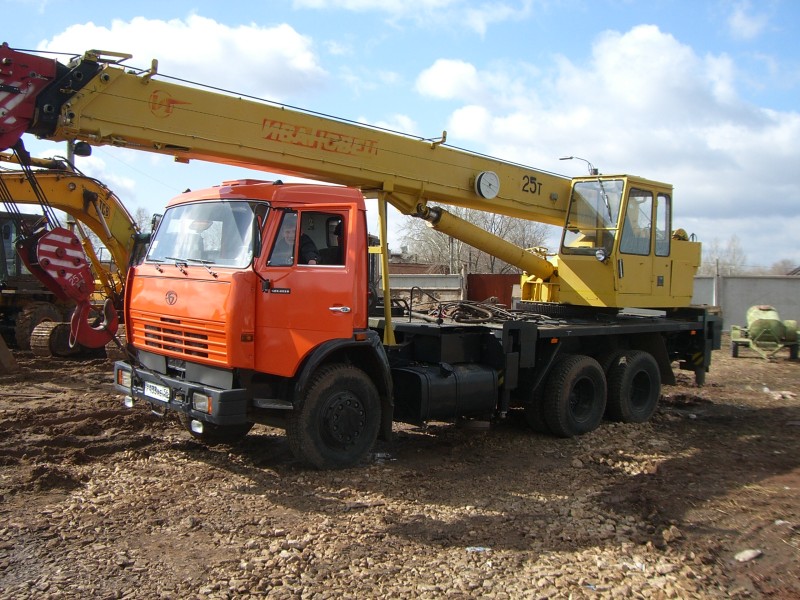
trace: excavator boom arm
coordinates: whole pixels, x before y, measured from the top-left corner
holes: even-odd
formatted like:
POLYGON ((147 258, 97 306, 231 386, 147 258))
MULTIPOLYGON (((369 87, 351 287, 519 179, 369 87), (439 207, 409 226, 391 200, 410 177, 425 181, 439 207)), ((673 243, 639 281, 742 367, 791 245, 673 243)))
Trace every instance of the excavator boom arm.
MULTIPOLYGON (((65 212, 94 233, 110 252, 112 259, 121 273, 125 271, 130 261, 138 228, 133 218, 113 191, 97 180, 66 169, 35 169, 36 179, 51 207, 65 212)), ((39 199, 24 172, 17 170, 0 170, 0 187, 3 191, 3 199, 24 205, 39 205, 39 199)), ((8 154, 0 153, 0 162, 14 162, 8 154)))

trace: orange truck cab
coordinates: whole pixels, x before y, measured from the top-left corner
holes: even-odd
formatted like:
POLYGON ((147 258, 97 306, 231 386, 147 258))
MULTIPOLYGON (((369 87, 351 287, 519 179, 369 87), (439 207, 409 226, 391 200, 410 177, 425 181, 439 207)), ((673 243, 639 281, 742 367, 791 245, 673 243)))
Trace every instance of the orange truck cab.
POLYGON ((186 192, 169 203, 144 261, 130 271, 126 288, 127 333, 138 363, 124 362, 115 365, 118 388, 148 401, 160 411, 177 410, 195 435, 208 442, 233 440, 247 432, 255 420, 289 428, 285 417, 295 412, 308 387, 316 382, 323 363, 368 365, 370 380, 357 382, 370 387, 371 411, 383 417, 364 419, 365 406, 354 406, 353 394, 343 393, 323 409, 332 412, 328 433, 349 451, 362 452, 357 442, 371 444, 380 426, 390 431, 392 418, 389 367, 378 333, 368 329, 368 306, 366 209, 362 194, 354 188, 242 180, 195 192, 186 192))

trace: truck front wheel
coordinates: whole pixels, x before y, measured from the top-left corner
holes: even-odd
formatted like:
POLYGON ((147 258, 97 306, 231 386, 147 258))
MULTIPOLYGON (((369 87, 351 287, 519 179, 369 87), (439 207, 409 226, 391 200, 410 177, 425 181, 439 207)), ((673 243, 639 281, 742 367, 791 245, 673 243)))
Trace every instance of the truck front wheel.
POLYGON ((606 415, 609 420, 631 423, 643 423, 650 419, 657 407, 661 391, 661 380, 658 365, 652 355, 643 351, 628 351, 619 358, 610 368, 608 374, 608 400, 606 410, 606 415))
POLYGON ((602 420, 606 404, 606 380, 601 366, 596 360, 588 356, 573 355, 564 357, 557 361, 547 381, 544 398, 544 415, 548 425, 554 434, 561 437, 571 437, 589 432, 597 428, 602 420))
POLYGON ((313 377, 301 408, 293 412, 288 420, 286 433, 291 451, 299 459, 319 469, 334 469, 352 467, 365 458, 376 440, 380 422, 380 405, 378 392, 370 378, 362 370, 343 364, 325 366, 313 377))

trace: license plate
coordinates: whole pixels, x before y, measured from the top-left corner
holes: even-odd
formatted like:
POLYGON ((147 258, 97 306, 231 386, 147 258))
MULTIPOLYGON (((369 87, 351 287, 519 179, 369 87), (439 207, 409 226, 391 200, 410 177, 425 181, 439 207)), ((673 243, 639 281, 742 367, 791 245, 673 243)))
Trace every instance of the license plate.
POLYGON ((168 387, 147 382, 145 382, 144 389, 144 394, 149 397, 164 402, 169 402, 170 396, 170 391, 168 387))

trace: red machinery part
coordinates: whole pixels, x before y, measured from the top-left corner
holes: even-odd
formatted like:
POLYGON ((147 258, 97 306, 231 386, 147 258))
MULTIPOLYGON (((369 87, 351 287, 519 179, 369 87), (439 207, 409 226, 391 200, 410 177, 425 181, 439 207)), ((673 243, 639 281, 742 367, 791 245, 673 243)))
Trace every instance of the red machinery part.
POLYGON ((69 299, 79 303, 89 301, 94 291, 94 279, 89 265, 79 240, 74 233, 62 227, 58 227, 48 231, 38 239, 35 249, 36 262, 39 268, 38 273, 44 275, 51 284, 46 281, 42 280, 48 288, 52 290, 62 299, 69 299), (54 287, 61 291, 55 292, 54 287))
POLYGON ((89 321, 89 314, 93 307, 88 300, 78 304, 72 316, 70 325, 71 333, 71 346, 73 341, 78 343, 87 348, 102 348, 113 339, 119 325, 118 316, 112 302, 108 300, 104 303, 101 318, 95 319, 93 323, 89 321))
POLYGON ((40 91, 52 82, 57 72, 57 61, 15 51, 9 47, 7 43, 0 44, 0 151, 13 147, 28 129, 35 114, 36 99, 40 91))

